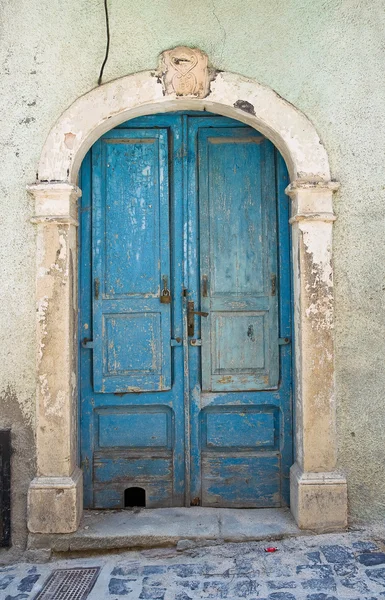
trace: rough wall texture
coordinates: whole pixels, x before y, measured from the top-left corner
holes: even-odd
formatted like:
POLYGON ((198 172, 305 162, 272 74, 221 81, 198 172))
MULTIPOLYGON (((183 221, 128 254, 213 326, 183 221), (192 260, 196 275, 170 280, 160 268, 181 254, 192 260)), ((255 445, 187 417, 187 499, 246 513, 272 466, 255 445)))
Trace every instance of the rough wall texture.
MULTIPOLYGON (((187 3, 180 0, 114 0, 110 2, 111 46, 104 81, 156 66, 160 51, 178 45, 198 46, 208 54, 215 67, 249 76, 273 88, 312 119, 329 153, 333 177, 342 183, 334 205, 339 219, 335 226, 336 374, 339 439, 339 465, 348 475, 350 516, 356 520, 381 519, 385 502, 385 447, 382 436, 385 426, 385 412, 383 407, 385 338, 383 313, 385 281, 384 186, 385 137, 384 132, 385 64, 384 38, 385 22, 384 0, 293 0, 287 3, 280 0, 197 0, 187 3)), ((65 4, 49 0, 2 0, 2 18, 0 126, 1 163, 2 241, 0 248, 2 304, 0 314, 0 388, 3 392, 0 419, 0 427, 14 423, 14 522, 24 522, 26 482, 33 474, 33 440, 35 381, 35 319, 34 286, 35 252, 34 227, 28 222, 33 210, 24 185, 33 181, 44 140, 59 114, 78 97, 96 85, 105 45, 103 0, 68 0, 65 4)), ((22 544, 23 526, 14 527, 14 540, 22 544)))

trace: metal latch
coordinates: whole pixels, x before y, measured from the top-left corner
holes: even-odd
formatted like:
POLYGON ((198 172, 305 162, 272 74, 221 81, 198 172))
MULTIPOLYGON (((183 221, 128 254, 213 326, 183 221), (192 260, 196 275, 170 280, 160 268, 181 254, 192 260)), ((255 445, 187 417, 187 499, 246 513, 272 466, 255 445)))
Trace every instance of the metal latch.
POLYGON ((194 335, 194 316, 196 315, 202 317, 208 317, 209 313, 208 312, 196 311, 194 309, 194 303, 195 302, 192 301, 188 302, 188 312, 187 316, 188 334, 191 337, 195 336, 194 335))
POLYGON ((93 349, 94 345, 93 340, 92 340, 89 338, 85 337, 81 342, 82 347, 86 349, 93 349))

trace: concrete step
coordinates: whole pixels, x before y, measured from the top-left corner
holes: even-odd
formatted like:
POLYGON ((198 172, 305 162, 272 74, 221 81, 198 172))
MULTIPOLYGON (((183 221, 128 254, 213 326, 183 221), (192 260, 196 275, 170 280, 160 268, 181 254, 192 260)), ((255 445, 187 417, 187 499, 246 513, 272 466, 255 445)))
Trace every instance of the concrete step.
POLYGON ((214 542, 239 542, 275 539, 303 534, 296 525, 289 509, 225 509, 194 507, 184 508, 139 509, 114 511, 85 511, 81 524, 77 532, 70 534, 29 534, 29 550, 50 549, 55 552, 126 549, 189 544, 189 540, 195 543, 214 542))

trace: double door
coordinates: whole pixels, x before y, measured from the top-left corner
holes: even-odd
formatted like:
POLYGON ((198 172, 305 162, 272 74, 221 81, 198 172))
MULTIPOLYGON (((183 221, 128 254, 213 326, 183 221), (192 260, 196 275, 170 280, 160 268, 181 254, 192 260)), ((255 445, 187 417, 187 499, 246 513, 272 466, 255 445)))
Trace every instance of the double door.
POLYGON ((283 191, 288 180, 284 163, 270 142, 257 131, 236 121, 212 115, 174 113, 134 119, 107 133, 94 144, 84 161, 81 174, 82 197, 80 215, 81 246, 80 287, 81 461, 84 473, 86 508, 195 506, 232 507, 274 507, 288 503, 288 473, 292 458, 290 257, 289 249, 288 202, 283 191))

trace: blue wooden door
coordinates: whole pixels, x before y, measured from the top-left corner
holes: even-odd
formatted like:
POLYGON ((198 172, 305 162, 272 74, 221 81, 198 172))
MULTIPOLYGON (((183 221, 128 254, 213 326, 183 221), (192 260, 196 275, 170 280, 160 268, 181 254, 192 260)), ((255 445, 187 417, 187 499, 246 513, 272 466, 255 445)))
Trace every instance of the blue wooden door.
POLYGON ((139 505, 150 507, 194 505, 230 507, 280 506, 288 503, 288 471, 292 461, 291 398, 291 321, 288 204, 284 191, 288 176, 283 162, 269 141, 256 131, 230 119, 209 115, 176 113, 135 119, 102 136, 87 155, 82 169, 81 248, 80 290, 81 454, 85 478, 85 503, 87 507, 112 508, 139 505))

